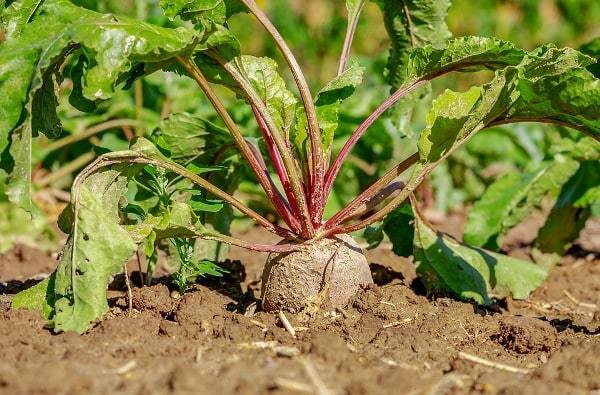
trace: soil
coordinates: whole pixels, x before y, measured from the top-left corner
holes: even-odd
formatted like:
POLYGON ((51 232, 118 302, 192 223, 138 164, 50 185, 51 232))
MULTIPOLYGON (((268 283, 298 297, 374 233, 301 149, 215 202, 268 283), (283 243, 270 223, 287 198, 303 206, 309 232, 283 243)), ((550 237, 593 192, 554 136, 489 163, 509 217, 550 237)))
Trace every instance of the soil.
MULTIPOLYGON (((168 287, 164 278, 151 287, 133 288, 132 308, 129 312, 122 275, 116 278, 109 291, 111 309, 109 314, 84 336, 68 333, 56 335, 44 328, 44 321, 34 312, 8 309, 12 294, 32 284, 53 268, 54 257, 21 246, 0 259, 0 394, 319 394, 504 394, 600 394, 600 261, 597 255, 577 251, 561 260, 544 283, 527 301, 501 300, 489 309, 446 298, 426 298, 411 261, 397 257, 384 245, 366 254, 376 283, 356 293, 346 308, 313 310, 311 315, 286 313, 285 317, 295 329, 295 336, 285 329, 279 316, 260 311, 260 278, 266 256, 233 248, 230 260, 222 264, 231 272, 223 278, 206 278, 182 296, 168 287)), ((244 238, 267 242, 269 237, 252 229, 244 238)), ((523 254, 521 249, 510 253, 523 254)))

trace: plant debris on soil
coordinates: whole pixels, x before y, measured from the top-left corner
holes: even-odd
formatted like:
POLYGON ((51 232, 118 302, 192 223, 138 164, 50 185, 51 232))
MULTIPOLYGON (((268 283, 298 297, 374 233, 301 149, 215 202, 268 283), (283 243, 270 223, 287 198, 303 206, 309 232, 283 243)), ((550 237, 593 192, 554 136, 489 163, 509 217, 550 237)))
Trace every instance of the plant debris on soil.
MULTIPOLYGON (((415 274, 414 264, 396 256, 384 245, 366 254, 376 283, 358 292, 345 309, 330 309, 326 306, 298 314, 273 314, 260 312, 260 278, 266 256, 234 248, 230 260, 222 264, 231 272, 222 278, 205 278, 182 296, 168 286, 167 278, 159 279, 155 285, 134 289, 130 311, 122 276, 117 276, 109 291, 111 312, 83 337, 73 333, 52 334, 37 312, 8 309, 13 294, 31 285, 52 269, 55 260, 49 255, 20 246, 0 259, 0 345, 3 355, 0 361, 0 394, 332 394, 600 394, 600 260, 593 256, 563 258, 542 286, 526 301, 504 300, 485 308, 448 298, 427 298, 415 274)), ((261 233, 245 235, 248 239, 265 236, 261 233)), ((135 271, 131 275, 134 284, 139 277, 135 271)))

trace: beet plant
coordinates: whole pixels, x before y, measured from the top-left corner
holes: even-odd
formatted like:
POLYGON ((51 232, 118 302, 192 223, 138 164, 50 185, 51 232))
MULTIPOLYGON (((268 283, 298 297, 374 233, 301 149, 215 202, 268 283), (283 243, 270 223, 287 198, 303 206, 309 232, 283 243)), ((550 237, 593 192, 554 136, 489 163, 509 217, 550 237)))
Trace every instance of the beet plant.
MULTIPOLYGON (((295 57, 271 20, 252 0, 161 0, 161 4, 173 27, 160 27, 134 19, 86 10, 65 0, 14 1, 2 11, 5 40, 0 46, 0 143, 5 193, 11 201, 28 209, 30 203, 31 139, 41 133, 52 139, 61 134, 55 90, 65 77, 74 82, 69 101, 81 111, 92 111, 96 103, 111 98, 116 89, 129 88, 135 80, 161 69, 194 79, 221 119, 224 128, 186 114, 176 114, 165 120, 157 134, 134 140, 129 150, 105 153, 79 173, 71 189, 71 204, 61 217, 61 226, 70 233, 58 266, 50 278, 16 296, 12 305, 42 310, 55 331, 84 331, 108 310, 106 285, 139 247, 151 255, 156 241, 170 239, 188 262, 193 249, 189 239, 211 240, 269 253, 263 276, 263 309, 298 311, 324 294, 333 306, 343 306, 360 287, 373 282, 367 262, 352 233, 377 224, 379 235, 386 232, 398 250, 410 244, 421 275, 430 289, 444 290, 479 303, 489 303, 493 296, 524 297, 545 278, 544 268, 463 244, 435 231, 419 212, 413 193, 432 170, 475 134, 493 126, 521 122, 538 122, 562 125, 588 135, 591 150, 600 136, 600 82, 589 69, 597 60, 576 50, 546 45, 528 52, 500 39, 481 37, 452 37, 444 22, 450 0, 403 1, 377 0, 392 42, 385 74, 393 93, 360 124, 339 151, 332 148, 340 106, 367 77, 358 62, 350 62, 351 47, 365 0, 347 0, 348 25, 336 75, 314 95, 295 57), (489 82, 460 92, 447 90, 435 98, 413 154, 399 162, 332 217, 324 219, 324 209, 339 171, 357 142, 377 119, 393 111, 408 112, 434 79, 455 72, 473 72, 483 70, 494 72, 489 82), (219 171, 217 153, 203 165, 180 154, 196 149, 195 160, 216 146, 237 149, 281 219, 273 223, 234 196, 226 185, 216 186, 210 175, 219 171), (288 89, 274 59, 244 55, 227 21, 237 13, 250 13, 275 42, 289 70, 299 95, 288 89), (229 205, 283 240, 275 245, 240 240, 204 225, 203 215, 218 211, 229 205), (215 84, 228 88, 251 108, 263 139, 259 147, 243 134, 219 96, 215 84), (151 210, 135 203, 128 191, 132 184, 144 179, 153 184, 158 198, 151 210), (192 198, 177 200, 177 195, 183 191, 192 198)), ((184 272, 178 280, 184 289, 188 278, 184 272)))

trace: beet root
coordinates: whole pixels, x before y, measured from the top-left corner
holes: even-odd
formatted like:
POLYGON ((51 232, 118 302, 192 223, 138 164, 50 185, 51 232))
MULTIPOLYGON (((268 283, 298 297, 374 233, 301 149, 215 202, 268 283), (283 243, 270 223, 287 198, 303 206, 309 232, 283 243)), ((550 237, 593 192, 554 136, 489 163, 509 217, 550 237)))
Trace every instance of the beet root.
POLYGON ((362 250, 354 240, 348 235, 338 235, 334 238, 318 240, 308 244, 305 251, 282 253, 274 253, 269 255, 262 277, 262 305, 264 311, 274 311, 283 310, 295 313, 300 311, 324 289, 327 283, 329 287, 329 301, 332 307, 344 307, 352 296, 362 287, 373 282, 369 266, 362 250))

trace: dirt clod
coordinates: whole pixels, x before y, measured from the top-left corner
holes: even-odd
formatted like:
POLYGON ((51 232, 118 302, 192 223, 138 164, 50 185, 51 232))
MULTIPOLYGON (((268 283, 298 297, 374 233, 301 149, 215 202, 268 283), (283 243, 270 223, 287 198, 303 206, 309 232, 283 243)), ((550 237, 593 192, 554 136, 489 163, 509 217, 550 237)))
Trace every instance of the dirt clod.
POLYGON ((507 350, 520 354, 526 354, 538 352, 543 352, 548 353, 558 347, 558 342, 556 330, 548 323, 535 318, 525 317, 505 317, 499 323, 499 332, 491 337, 507 350))
POLYGON ((156 286, 150 287, 134 288, 132 292, 132 304, 133 308, 139 311, 145 311, 147 310, 156 312, 163 316, 169 315, 177 304, 175 300, 171 298, 167 286, 158 283, 156 286))

